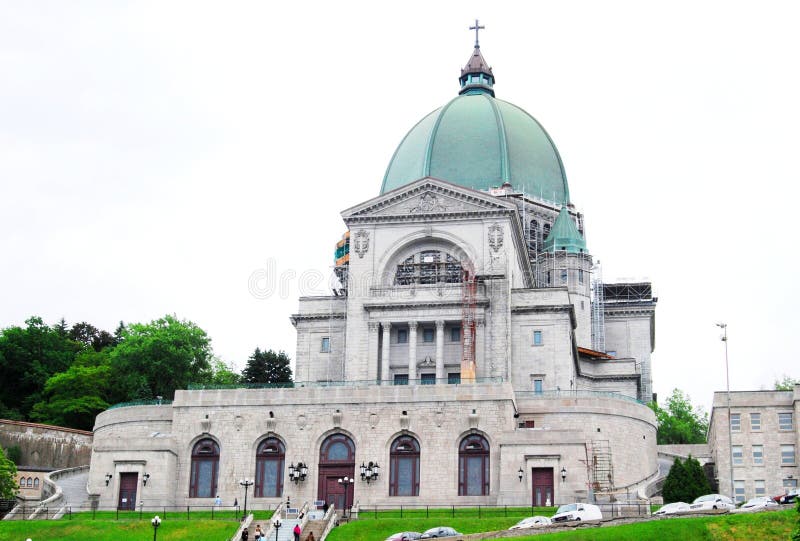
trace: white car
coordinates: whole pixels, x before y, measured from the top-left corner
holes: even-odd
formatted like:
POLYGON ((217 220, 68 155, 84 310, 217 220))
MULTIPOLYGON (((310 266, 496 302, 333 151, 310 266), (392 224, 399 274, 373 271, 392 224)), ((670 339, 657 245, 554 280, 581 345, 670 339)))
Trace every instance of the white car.
POLYGON ((543 516, 534 516, 523 519, 516 524, 509 528, 509 530, 516 530, 534 528, 546 526, 551 525, 551 519, 547 517, 543 516))
POLYGON ((660 516, 669 515, 688 512, 690 508, 689 504, 682 502, 673 502, 663 506, 653 513, 654 516, 660 516))
POLYGON ((557 510, 556 514, 551 517, 551 522, 579 521, 596 520, 602 520, 602 514, 600 508, 596 505, 585 503, 575 503, 560 506, 557 510))
POLYGON ((739 508, 734 511, 740 512, 752 512, 771 508, 774 509, 779 507, 779 504, 770 498, 762 496, 750 499, 739 508))
POLYGON ((690 506, 690 511, 728 510, 735 509, 735 505, 730 497, 718 494, 709 494, 696 498, 690 506))

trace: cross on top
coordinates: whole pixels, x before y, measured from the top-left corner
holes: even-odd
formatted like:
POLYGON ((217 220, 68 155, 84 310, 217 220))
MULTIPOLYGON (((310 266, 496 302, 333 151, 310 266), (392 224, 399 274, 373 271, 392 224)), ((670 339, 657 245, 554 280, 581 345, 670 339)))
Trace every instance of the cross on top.
POLYGON ((480 29, 485 29, 485 26, 481 26, 480 27, 479 22, 477 18, 475 21, 475 26, 472 26, 468 28, 471 30, 475 30, 476 37, 475 40, 475 48, 479 48, 479 37, 478 33, 480 29))

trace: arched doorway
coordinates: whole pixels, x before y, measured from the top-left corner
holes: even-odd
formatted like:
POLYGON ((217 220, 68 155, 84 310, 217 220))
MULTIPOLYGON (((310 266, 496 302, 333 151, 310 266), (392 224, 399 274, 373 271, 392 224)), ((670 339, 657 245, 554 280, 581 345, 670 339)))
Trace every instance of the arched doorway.
POLYGON ((339 478, 348 477, 352 480, 355 474, 355 445, 349 437, 343 434, 333 434, 324 440, 320 449, 318 489, 319 499, 342 510, 353 503, 353 484, 343 485, 338 482, 339 478))

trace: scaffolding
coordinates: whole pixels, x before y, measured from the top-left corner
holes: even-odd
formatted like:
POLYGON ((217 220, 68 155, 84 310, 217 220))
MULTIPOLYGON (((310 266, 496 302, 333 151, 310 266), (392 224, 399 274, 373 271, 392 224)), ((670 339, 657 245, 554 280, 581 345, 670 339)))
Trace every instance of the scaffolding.
POLYGON ((602 280, 602 270, 599 260, 592 269, 591 292, 592 292, 591 311, 591 341, 593 350, 605 353, 605 286, 602 280))
POLYGON ((587 453, 589 456, 589 462, 590 466, 589 471, 591 488, 595 492, 609 492, 614 490, 614 478, 611 448, 608 440, 593 440, 588 445, 587 453))
POLYGON ((476 336, 476 323, 475 318, 476 306, 477 281, 474 272, 470 269, 463 269, 462 294, 462 349, 461 382, 474 382, 476 374, 475 346, 476 336))

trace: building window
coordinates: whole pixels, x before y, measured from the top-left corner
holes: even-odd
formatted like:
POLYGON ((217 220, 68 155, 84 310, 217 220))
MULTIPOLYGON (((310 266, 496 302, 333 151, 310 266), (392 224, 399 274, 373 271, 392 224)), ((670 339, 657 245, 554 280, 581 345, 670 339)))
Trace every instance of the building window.
POLYGON ((395 374, 394 377, 394 385, 408 385, 409 381, 408 376, 408 374, 395 374))
POLYGON ((328 337, 322 337, 321 342, 321 352, 324 353, 329 353, 330 351, 330 338, 328 337))
POLYGON ((766 495, 765 480, 754 480, 755 497, 762 497, 766 495))
POLYGON ((283 488, 283 474, 285 459, 285 447, 281 441, 274 437, 264 440, 258 448, 256 459, 256 471, 254 497, 278 497, 282 496, 283 488))
POLYGON ((741 429, 741 415, 738 413, 730 413, 730 425, 731 431, 739 432, 741 429))
POLYGON ((28 488, 31 488, 33 485, 33 481, 31 477, 28 477, 27 480, 26 484, 28 488))
POLYGON ((417 440, 410 436, 400 436, 393 441, 390 451, 390 496, 418 496, 420 484, 420 449, 417 440))
POLYGON ((785 478, 782 483, 785 491, 786 492, 790 491, 788 490, 796 489, 798 486, 798 479, 794 478, 785 478))
POLYGON ((22 488, 26 487, 25 486, 25 477, 20 477, 19 483, 19 487, 22 488))
POLYGON ((781 445, 781 465, 795 465, 795 445, 781 445))
POLYGON ((733 465, 743 465, 743 447, 738 445, 732 447, 732 455, 733 465))
POLYGON ((451 342, 460 342, 461 340, 461 327, 452 327, 450 330, 450 338, 451 342))
POLYGON ((461 382, 461 377, 460 372, 455 372, 457 373, 448 373, 448 384, 460 384, 461 382))
POLYGON ((421 379, 420 383, 423 385, 434 385, 436 382, 436 375, 433 373, 427 373, 421 375, 421 379))
POLYGON ((473 434, 464 438, 459 447, 459 496, 488 495, 490 475, 489 468, 489 443, 482 435, 473 434))
POLYGON ((751 431, 761 431, 761 413, 751 413, 750 416, 751 427, 751 431))
POLYGON ((789 412, 790 413, 778 413, 779 430, 793 430, 793 414, 789 412))
POLYGON ((568 275, 568 273, 566 269, 562 269, 560 272, 561 282, 562 284, 567 283, 568 275))
POLYGON ((584 283, 584 273, 583 269, 578 269, 578 281, 581 285, 582 284, 584 283))
POLYGON ((395 285, 449 283, 460 283, 462 279, 462 267, 460 261, 447 253, 434 250, 426 250, 409 257, 397 266, 395 277, 395 285))
POLYGON ((543 380, 541 379, 534 379, 533 382, 534 392, 540 395, 543 391, 543 380))
POLYGON ((610 350, 605 353, 610 356, 615 357, 617 356, 617 352, 614 350, 610 350))
POLYGON ((434 329, 432 328, 424 328, 423 331, 423 342, 427 343, 431 343, 434 342, 434 329))
POLYGON ((753 465, 763 465, 763 445, 753 445, 752 447, 753 465))
POLYGON ((39 478, 34 478, 33 482, 33 486, 36 490, 37 489, 39 488, 39 478))
POLYGON ((192 450, 190 484, 189 497, 196 498, 213 498, 217 492, 217 485, 218 469, 220 452, 218 444, 213 440, 208 438, 199 441, 192 450))
POLYGON ((745 501, 745 484, 743 480, 734 480, 734 501, 737 503, 741 503, 745 501))
POLYGON ((398 329, 397 332, 397 343, 400 344, 404 344, 408 342, 408 330, 406 329, 398 329))
POLYGON ((546 273, 546 284, 549 285, 551 284, 551 271, 548 270, 546 273))
POLYGON ((536 346, 540 346, 543 344, 542 331, 538 330, 534 331, 533 332, 533 345, 536 346))

